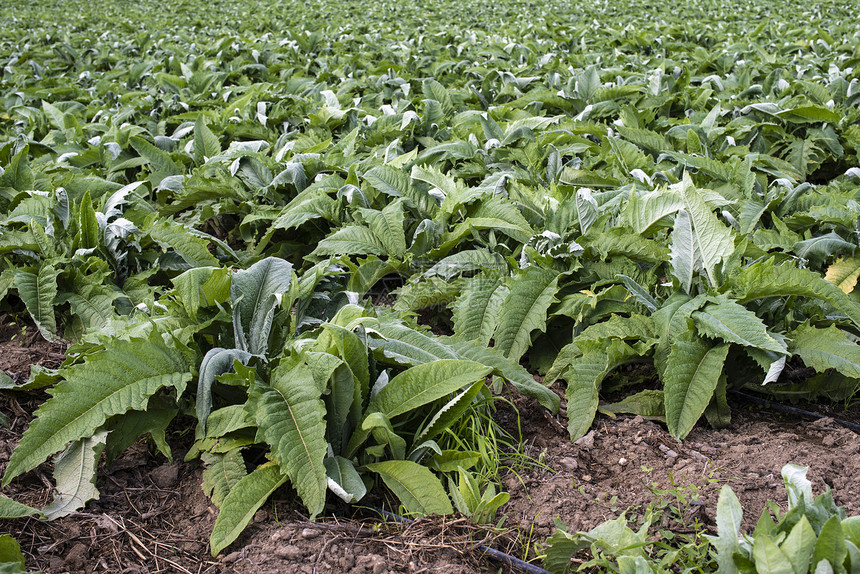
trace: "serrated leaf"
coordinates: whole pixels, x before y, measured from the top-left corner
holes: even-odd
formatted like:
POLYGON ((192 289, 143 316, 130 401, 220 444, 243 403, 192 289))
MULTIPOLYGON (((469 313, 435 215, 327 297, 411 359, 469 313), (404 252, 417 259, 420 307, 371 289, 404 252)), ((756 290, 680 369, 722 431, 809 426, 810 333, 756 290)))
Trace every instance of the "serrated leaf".
POLYGON ((388 488, 396 495, 408 512, 412 513, 418 516, 427 516, 435 514, 445 515, 454 512, 447 494, 438 478, 427 468, 414 462, 403 460, 392 460, 368 464, 365 468, 380 475, 388 488))
POLYGON ((356 225, 349 225, 339 229, 318 243, 313 255, 321 256, 342 255, 388 255, 384 242, 368 227, 356 225))
POLYGON ((128 140, 139 155, 150 164, 153 172, 162 176, 182 174, 182 168, 177 163, 173 161, 169 153, 155 146, 139 136, 134 136, 128 140))
POLYGON ((757 262, 743 269, 728 282, 739 304, 766 297, 806 296, 821 299, 850 318, 860 328, 860 307, 846 295, 843 291, 814 272, 804 269, 799 269, 788 263, 777 266, 772 259, 757 262))
POLYGON ((855 342, 847 338, 843 331, 834 326, 830 326, 826 328, 817 328, 805 323, 787 335, 790 340, 788 348, 792 354, 801 358, 805 364, 819 372, 824 372, 832 368, 851 378, 860 378, 860 346, 855 342))
POLYGON ((718 383, 729 348, 728 344, 714 345, 690 333, 675 339, 673 347, 669 354, 664 381, 665 410, 669 432, 679 439, 685 438, 704 412, 713 395, 718 383))
POLYGON ((227 497, 248 473, 245 464, 241 449, 235 449, 223 454, 202 453, 201 458, 206 466, 202 474, 202 482, 201 487, 203 491, 211 500, 214 505, 220 508, 227 497))
POLYGON ((695 272, 701 265, 701 255, 693 235, 692 225, 687 211, 682 209, 677 212, 672 233, 671 258, 672 273, 686 293, 690 294, 695 272))
POLYGON ((214 557, 233 542, 241 533, 251 520, 256 512, 277 489, 288 480, 287 476, 282 474, 279 467, 274 464, 268 464, 257 468, 240 480, 224 499, 210 538, 211 555, 214 557))
POLYGON ((754 347, 783 354, 787 352, 785 345, 769 335, 766 326, 760 318, 751 311, 729 299, 725 299, 716 303, 709 303, 699 311, 695 311, 691 315, 695 322, 700 335, 714 339, 721 339, 726 342, 738 344, 745 347, 754 347))
POLYGON ((554 272, 536 267, 530 267, 521 273, 514 276, 510 282, 510 291, 503 304, 504 312, 493 336, 495 347, 514 361, 518 361, 531 345, 531 333, 536 330, 542 332, 546 329, 547 310, 552 303, 558 290, 558 275, 554 272))
POLYGON ((221 147, 219 139, 214 134, 207 125, 202 115, 199 115, 194 126, 194 143, 193 147, 195 163, 199 166, 204 164, 208 158, 213 158, 221 153, 221 147))
POLYGON ((22 269, 15 272, 14 277, 14 283, 19 296, 24 303, 30 315, 44 338, 49 341, 55 341, 59 340, 54 312, 54 301, 57 296, 57 278, 61 270, 50 265, 45 264, 35 271, 30 271, 22 269))
POLYGON ((258 439, 269 444, 272 452, 283 472, 287 475, 312 518, 321 512, 324 505, 327 486, 326 473, 323 461, 326 455, 325 420, 326 409, 310 369, 306 364, 292 360, 282 362, 271 375, 271 386, 256 384, 251 387, 247 408, 254 415, 258 428, 258 439))
POLYGON ((172 249, 189 265, 193 267, 219 267, 219 261, 208 251, 209 241, 202 237, 193 234, 185 227, 172 222, 162 221, 155 224, 150 232, 150 237, 165 249, 172 249))
POLYGON ((230 296, 231 270, 227 268, 211 267, 196 267, 186 271, 172 279, 179 300, 188 312, 192 320, 196 320, 198 310, 202 307, 207 307, 226 302, 230 296))
POLYGON ((658 420, 665 419, 663 391, 655 390, 645 390, 629 396, 618 402, 610 404, 601 405, 597 408, 601 413, 622 414, 620 413, 639 415, 645 418, 653 420, 658 420))
POLYGON ((436 338, 410 328, 396 321, 388 321, 382 320, 377 331, 386 338, 383 342, 376 338, 371 343, 379 359, 389 363, 391 359, 398 364, 414 366, 442 359, 459 359, 458 355, 448 346, 442 343, 436 338))
POLYGON ((473 361, 461 360, 438 360, 413 367, 395 376, 370 402, 366 412, 380 412, 390 419, 447 395, 483 378, 491 372, 491 368, 473 361))
POLYGON ((694 241, 702 260, 702 264, 713 286, 717 285, 715 270, 716 265, 734 251, 734 236, 731 228, 722 223, 712 211, 710 206, 706 203, 701 193, 695 188, 687 174, 679 188, 692 225, 694 241))
POLYGON ((466 340, 474 339, 487 346, 496 328, 504 301, 510 289, 502 282, 501 278, 482 274, 472 279, 454 304, 453 320, 454 324, 454 331, 458 337, 466 340))
POLYGON ((54 501, 42 510, 48 520, 59 518, 73 513, 84 506, 88 501, 99 499, 99 492, 95 485, 99 459, 105 447, 108 431, 104 430, 95 434, 91 437, 73 442, 64 452, 55 458, 54 478, 56 483, 56 490, 54 501))
POLYGON ((542 405, 554 414, 558 411, 560 404, 559 396, 542 384, 537 382, 531 374, 517 362, 507 358, 498 351, 473 340, 463 340, 457 339, 449 340, 452 348, 461 358, 470 360, 493 368, 494 374, 503 378, 512 384, 516 390, 526 396, 534 398, 542 405))
POLYGON ((35 467, 70 442, 90 436, 112 416, 122 414, 130 410, 145 410, 150 396, 162 388, 173 387, 179 396, 191 376, 191 366, 183 352, 166 344, 157 332, 147 339, 113 340, 107 344, 104 351, 88 356, 83 364, 74 365, 62 371, 63 380, 47 392, 52 395, 36 412, 36 418, 25 433, 11 457, 3 478, 4 486, 17 476, 35 467))
POLYGON ((819 265, 825 260, 839 253, 848 251, 852 251, 856 248, 853 243, 846 241, 840 236, 834 232, 826 233, 806 240, 799 241, 792 246, 792 250, 798 257, 809 260, 812 264, 819 265))

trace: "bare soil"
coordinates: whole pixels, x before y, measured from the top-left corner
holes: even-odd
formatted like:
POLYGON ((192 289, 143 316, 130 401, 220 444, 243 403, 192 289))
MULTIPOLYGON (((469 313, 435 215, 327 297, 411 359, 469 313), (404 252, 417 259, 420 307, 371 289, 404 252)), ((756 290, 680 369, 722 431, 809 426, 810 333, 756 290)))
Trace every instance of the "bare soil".
MULTIPOLYGON (((48 573, 81 572, 141 573, 145 572, 226 573, 347 573, 442 572, 449 574, 511 570, 489 559, 481 548, 483 544, 531 561, 558 519, 576 531, 588 529, 627 510, 631 517, 654 501, 685 495, 684 522, 712 530, 719 487, 729 483, 745 507, 744 527, 752 528, 768 499, 785 508, 786 497, 779 471, 788 462, 810 466, 809 476, 817 493, 831 486, 837 504, 845 506, 849 514, 860 514, 860 436, 825 419, 814 423, 739 404, 734 405, 732 428, 718 431, 700 426, 681 444, 659 424, 626 415, 613 420, 599 415, 591 433, 573 445, 560 418, 551 416, 530 399, 518 398, 519 422, 532 464, 511 459, 501 482, 512 498, 499 512, 505 519, 501 530, 473 525, 463 518, 424 519, 406 524, 384 523, 374 510, 334 505, 317 522, 306 521, 289 488, 281 489, 259 513, 239 540, 214 560, 209 553, 208 540, 217 512, 200 489, 201 468, 181 461, 188 446, 190 421, 179 421, 169 434, 176 462, 170 463, 141 440, 99 475, 100 500, 89 503, 84 512, 48 523, 30 518, 1 522, 0 530, 18 538, 30 568, 48 573)), ((25 337, 10 325, 0 326, 0 367, 16 380, 26 380, 31 363, 58 366, 65 348, 47 343, 37 336, 25 337)), ((0 471, 45 394, 0 392, 0 411, 9 417, 10 429, 0 428, 0 471)), ((40 506, 51 502, 50 463, 14 481, 3 493, 29 505, 40 506)), ((517 413, 505 405, 496 413, 502 425, 512 430, 517 427, 517 413)))

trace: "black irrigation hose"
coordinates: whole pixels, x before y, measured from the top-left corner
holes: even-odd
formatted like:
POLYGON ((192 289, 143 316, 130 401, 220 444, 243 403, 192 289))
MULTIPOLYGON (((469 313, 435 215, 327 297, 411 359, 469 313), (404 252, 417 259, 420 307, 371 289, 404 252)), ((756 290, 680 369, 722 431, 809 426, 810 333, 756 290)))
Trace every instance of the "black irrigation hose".
MULTIPOLYGON (((477 547, 489 557, 494 559, 513 569, 529 574, 553 574, 544 569, 519 559, 503 552, 496 550, 485 545, 480 545, 477 547)), ((404 524, 412 522, 411 520, 391 512, 371 506, 365 507, 379 513, 389 521, 404 524)))
MULTIPOLYGON (((745 400, 770 408, 784 412, 803 416, 815 419, 827 418, 825 415, 793 407, 751 395, 738 391, 730 391, 732 395, 736 396, 745 400)), ((860 425, 845 420, 833 418, 834 422, 860 434, 860 425)))

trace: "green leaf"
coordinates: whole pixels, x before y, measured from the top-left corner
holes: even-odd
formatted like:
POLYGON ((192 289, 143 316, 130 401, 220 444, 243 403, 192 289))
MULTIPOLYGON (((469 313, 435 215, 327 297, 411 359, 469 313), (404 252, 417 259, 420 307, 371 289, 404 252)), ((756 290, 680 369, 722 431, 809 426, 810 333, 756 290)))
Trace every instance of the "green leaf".
POLYGON ((349 225, 339 229, 318 243, 312 255, 321 256, 346 255, 388 255, 384 242, 369 228, 356 225, 349 225))
POLYGON ((229 371, 234 365, 234 361, 238 361, 243 364, 247 364, 253 356, 249 352, 238 349, 225 349, 218 347, 208 350, 199 367, 199 373, 195 407, 198 421, 196 431, 198 439, 206 435, 206 429, 208 422, 208 418, 212 408, 212 387, 217 377, 229 371))
POLYGON ((208 158, 213 158, 221 153, 221 147, 219 139, 217 138, 207 125, 202 115, 199 115, 194 126, 194 136, 193 153, 195 163, 199 166, 204 164, 208 158))
POLYGON ((488 345, 497 326, 504 301, 509 291, 508 286, 502 283, 501 278, 482 274, 472 279, 454 304, 453 320, 454 324, 454 332, 462 339, 468 340, 475 339, 484 345, 488 345))
POLYGON ((457 421, 472 407, 472 403, 475 398, 484 388, 484 383, 482 380, 475 383, 454 397, 440 409, 435 414, 423 430, 414 438, 412 447, 413 449, 428 440, 434 439, 446 429, 457 421))
POLYGON ((716 303, 709 303, 699 311, 694 311, 691 315, 695 322, 700 335, 714 339, 721 339, 726 342, 738 344, 745 347, 754 347, 782 354, 787 353, 786 346, 769 335, 765 325, 760 318, 751 311, 729 299, 723 299, 716 303))
POLYGON ((52 454, 62 449, 67 443, 91 436, 111 416, 122 414, 130 410, 145 410, 150 396, 162 388, 173 387, 178 395, 182 393, 191 376, 191 366, 184 352, 167 345, 159 333, 153 332, 149 339, 111 340, 103 351, 88 356, 84 363, 71 366, 61 372, 65 379, 47 392, 52 395, 36 412, 36 418, 25 433, 11 457, 3 478, 4 486, 17 476, 35 467, 52 454))
POLYGON ((0 535, 0 573, 5 574, 30 574, 26 568, 25 559, 21 551, 19 543, 9 534, 0 535))
POLYGON ((461 358, 471 360, 493 368, 493 373, 511 383, 516 390, 526 396, 534 398, 542 405, 554 414, 559 410, 560 400, 556 394, 544 385, 537 382, 529 372, 517 362, 509 359, 496 350, 485 346, 475 340, 461 340, 457 338, 453 340, 449 340, 452 348, 461 358))
POLYGON ((806 259, 816 266, 821 264, 825 260, 839 253, 846 252, 852 252, 855 248, 854 244, 845 240, 840 236, 833 232, 825 234, 808 239, 796 242, 792 248, 792 250, 799 258, 806 259))
POLYGON ((801 358, 805 364, 819 372, 824 372, 831 368, 851 378, 860 378, 860 346, 855 342, 847 338, 843 331, 834 326, 823 328, 812 327, 807 322, 788 334, 790 341, 788 348, 792 354, 801 358))
POLYGON ((219 262, 216 257, 211 254, 208 249, 209 243, 206 239, 192 233, 185 227, 174 222, 160 221, 154 225, 149 236, 164 249, 172 249, 189 265, 193 267, 219 267, 219 262))
POLYGON ((701 265, 701 254, 695 241, 689 215, 686 211, 682 209, 676 213, 672 236, 671 259, 672 273, 686 293, 690 294, 695 272, 701 265))
POLYGON ((196 320, 198 310, 202 307, 206 307, 225 302, 230 296, 231 277, 232 273, 229 268, 209 267, 195 267, 173 278, 172 282, 175 286, 180 303, 184 306, 192 320, 196 320))
POLYGON ((79 229, 77 237, 77 244, 79 248, 84 249, 95 248, 99 246, 100 232, 95 210, 94 209, 89 190, 87 190, 80 202, 78 215, 79 229))
POLYGON ((834 571, 841 572, 845 570, 843 564, 848 554, 844 535, 839 517, 832 515, 822 527, 814 548, 811 564, 816 567, 822 561, 826 561, 830 563, 834 571))
POLYGON ((459 360, 438 360, 410 368, 394 377, 370 402, 366 412, 379 412, 390 418, 406 413, 423 405, 445 396, 485 377, 491 372, 491 368, 473 361, 459 360))
POLYGON ((396 495, 408 512, 420 516, 427 516, 435 514, 447 515, 452 513, 453 509, 444 488, 438 478, 429 470, 425 467, 413 462, 404 460, 393 460, 367 464, 365 468, 380 475, 388 488, 396 495))
POLYGON ((128 140, 139 155, 149 163, 153 173, 163 176, 182 174, 182 167, 175 163, 172 159, 169 153, 155 146, 139 136, 134 136, 128 140))
POLYGON ((220 508, 227 497, 237 486, 241 481, 248 474, 242 454, 242 449, 234 449, 222 454, 203 453, 201 457, 206 466, 202 474, 202 490, 212 501, 214 505, 220 508))
POLYGON ((639 415, 650 420, 665 420, 664 401, 663 391, 655 390, 645 390, 638 393, 626 397, 622 400, 612 404, 601 405, 597 408, 601 413, 614 415, 620 413, 639 415))
POLYGON ((795 574, 791 561, 776 544, 770 536, 757 536, 754 541, 753 548, 753 558, 756 564, 756 571, 765 574, 795 574))
POLYGON ((523 272, 514 276, 510 282, 510 291, 503 304, 504 311, 494 334, 495 347, 512 360, 518 361, 531 345, 531 333, 536 330, 543 332, 546 328, 547 311, 558 291, 558 275, 554 272, 536 267, 529 267, 523 272))
POLYGON ((370 343, 376 353, 377 359, 383 362, 391 362, 389 358, 398 364, 414 366, 442 359, 459 359, 458 355, 448 346, 442 343, 436 338, 410 328, 397 321, 391 320, 381 320, 378 331, 386 340, 373 339, 370 343))
POLYGON ((267 464, 259 467, 241 479, 224 499, 210 538, 211 553, 214 558, 237 538, 252 519, 256 512, 277 489, 289 479, 286 475, 282 475, 279 467, 275 464, 267 464))
POLYGON ((793 573, 802 572, 808 572, 810 562, 816 542, 816 535, 806 516, 802 516, 797 524, 793 527, 784 541, 780 544, 780 548, 790 561, 793 569, 793 573))
POLYGON ((740 304, 766 297, 806 296, 820 299, 848 316, 854 324, 860 327, 860 307, 839 288, 812 271, 795 267, 789 263, 777 266, 772 258, 764 261, 759 261, 743 269, 728 282, 732 292, 740 304))
POLYGON ((24 303, 30 315, 44 338, 49 341, 55 341, 59 340, 54 312, 54 301, 57 296, 57 278, 62 270, 46 264, 35 271, 31 271, 22 269, 15 272, 14 281, 19 296, 24 303))
POLYGON ((273 455, 290 480, 312 518, 320 513, 324 507, 327 484, 323 460, 326 455, 325 422, 326 407, 321 398, 321 391, 315 383, 310 368, 304 363, 295 364, 295 360, 281 362, 271 375, 271 386, 256 384, 250 389, 247 409, 253 413, 258 427, 258 439, 269 444, 273 455))
POLYGON ((148 433, 159 451, 172 462, 172 452, 166 441, 166 429, 180 411, 177 407, 169 408, 159 408, 155 405, 161 402, 169 404, 173 400, 166 398, 162 401, 157 401, 160 397, 156 396, 151 399, 145 411, 131 411, 111 419, 108 423, 109 433, 106 444, 105 453, 108 463, 113 460, 140 437, 148 433))
POLYGON ((720 491, 716 513, 716 520, 718 536, 704 535, 716 549, 716 558, 720 573, 727 574, 736 574, 738 570, 732 557, 739 548, 738 542, 743 514, 743 510, 737 497, 728 485, 723 485, 720 491))
POLYGON ((711 208, 705 201, 701 192, 695 188, 687 174, 680 187, 681 194, 692 225, 694 241, 702 260, 702 264, 713 286, 718 284, 715 272, 716 265, 734 251, 734 236, 731 228, 722 223, 712 212, 711 208))
POLYGON ((669 355, 664 382, 665 408, 669 433, 682 440, 692 429, 703 413, 711 399, 717 386, 729 348, 728 344, 713 345, 689 332, 675 339, 673 347, 669 355))
POLYGON ((406 241, 404 227, 405 217, 402 200, 394 200, 380 211, 361 208, 358 211, 366 222, 377 239, 381 241, 387 254, 393 257, 402 258, 406 251, 406 241))
POLYGON ((324 462, 326 470, 328 488, 345 502, 349 504, 357 502, 363 498, 366 493, 366 487, 353 462, 340 456, 326 458, 324 462))
POLYGON ((8 497, 0 495, 0 519, 9 519, 20 518, 36 514, 40 514, 39 510, 18 502, 8 497))
POLYGON ((105 430, 97 433, 91 437, 73 442, 64 452, 55 458, 54 476, 56 484, 56 490, 54 501, 42 510, 48 520, 59 518, 73 513, 84 506, 89 500, 98 500, 99 492, 96 486, 96 475, 101 454, 104 450, 108 431, 105 430))
POLYGON ((289 288, 292 277, 292 264, 280 258, 269 257, 254 264, 246 270, 239 271, 233 274, 230 290, 233 304, 233 312, 235 343, 236 348, 255 354, 266 355, 268 348, 270 332, 276 308, 281 304, 282 296, 289 288))

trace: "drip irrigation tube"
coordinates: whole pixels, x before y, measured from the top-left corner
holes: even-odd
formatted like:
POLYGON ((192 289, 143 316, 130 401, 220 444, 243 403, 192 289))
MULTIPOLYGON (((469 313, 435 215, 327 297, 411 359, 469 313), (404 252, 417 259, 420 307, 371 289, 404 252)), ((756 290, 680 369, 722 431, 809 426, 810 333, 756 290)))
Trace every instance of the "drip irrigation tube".
MULTIPOLYGON (((738 397, 753 403, 784 412, 804 416, 818 420, 827 417, 825 415, 793 407, 751 395, 738 391, 731 391, 731 394, 738 397)), ((859 434, 860 434, 860 425, 842 419, 832 418, 835 423, 845 427, 859 434)))
MULTIPOLYGON (((529 574, 553 574, 544 569, 519 559, 503 552, 496 550, 485 545, 478 545, 478 549, 482 551, 489 557, 497 561, 502 563, 511 569, 529 574)), ((413 521, 391 512, 371 506, 366 506, 370 509, 384 516, 387 521, 405 524, 413 521)))

